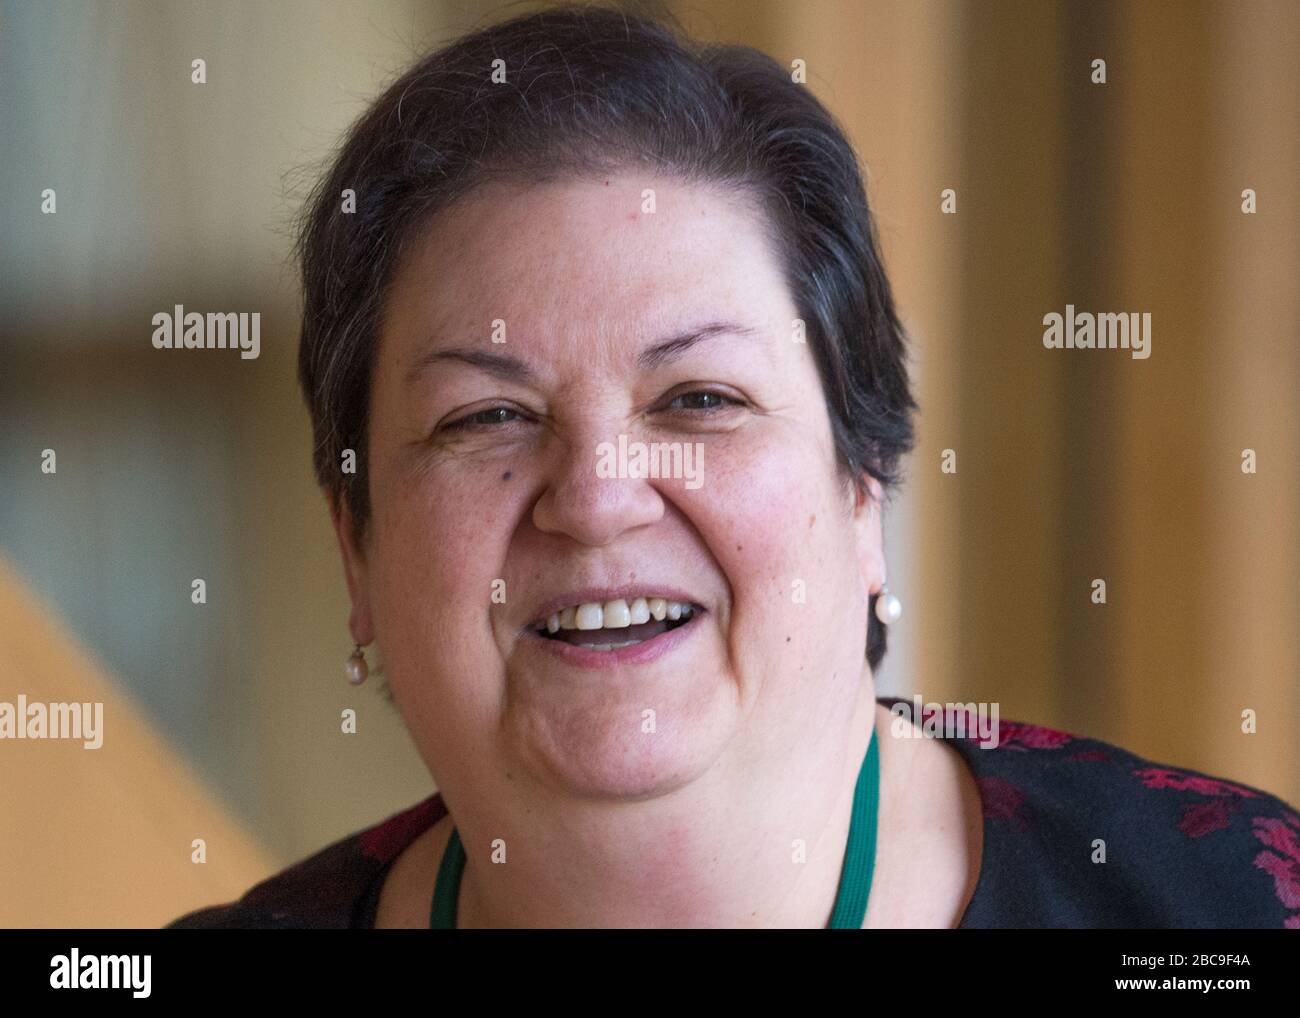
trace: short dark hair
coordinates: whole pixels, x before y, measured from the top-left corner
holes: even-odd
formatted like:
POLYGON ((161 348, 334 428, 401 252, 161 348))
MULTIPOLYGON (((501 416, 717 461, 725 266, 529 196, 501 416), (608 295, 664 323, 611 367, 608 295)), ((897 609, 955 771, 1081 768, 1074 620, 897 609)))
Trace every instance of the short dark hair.
MULTIPOLYGON (((670 21, 599 6, 564 4, 480 29, 421 59, 385 91, 355 125, 303 209, 296 245, 305 287, 298 374, 313 426, 315 475, 333 504, 345 503, 361 541, 370 517, 366 447, 371 378, 386 292, 405 246, 429 218, 490 180, 529 180, 600 173, 633 166, 696 181, 734 186, 758 199, 820 373, 840 467, 859 491, 865 471, 887 491, 899 485, 899 459, 912 447, 914 403, 909 389, 903 331, 896 315, 855 153, 840 126, 809 89, 768 56, 746 46, 697 44, 670 21), (356 450, 356 473, 341 472, 343 450, 356 450), (355 191, 355 212, 341 209, 344 189, 355 191), (505 82, 493 82, 493 67, 505 70, 505 82)), ((876 667, 885 651, 884 628, 870 612, 867 658, 876 667)))

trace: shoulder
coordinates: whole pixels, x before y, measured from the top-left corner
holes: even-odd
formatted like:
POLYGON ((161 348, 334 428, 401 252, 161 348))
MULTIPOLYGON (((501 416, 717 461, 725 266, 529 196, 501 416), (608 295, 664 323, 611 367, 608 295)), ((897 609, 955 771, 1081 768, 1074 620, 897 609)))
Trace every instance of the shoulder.
MULTIPOLYGON (((969 765, 979 789, 984 817, 984 858, 977 888, 963 926, 1263 927, 1300 929, 1300 812, 1284 801, 1260 788, 1145 758, 1107 742, 1028 723, 999 719, 991 710, 981 723, 971 705, 923 705, 921 729, 943 733, 945 713, 950 727, 945 738, 969 765), (967 722, 957 728, 958 714, 965 714, 967 722)), ((890 698, 880 701, 904 720, 914 713, 915 702, 890 698)))
POLYGON ((166 929, 223 928, 347 928, 356 925, 358 908, 380 872, 410 844, 448 812, 439 792, 427 799, 372 826, 341 839, 254 886, 235 902, 199 909, 166 924, 166 929))

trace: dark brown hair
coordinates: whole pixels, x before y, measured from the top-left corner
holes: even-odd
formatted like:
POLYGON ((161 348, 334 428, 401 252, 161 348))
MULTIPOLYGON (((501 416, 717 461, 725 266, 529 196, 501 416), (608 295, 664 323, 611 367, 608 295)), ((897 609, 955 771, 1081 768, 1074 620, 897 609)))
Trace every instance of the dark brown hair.
MULTIPOLYGON (((767 232, 776 247, 821 377, 838 456, 845 477, 861 489, 863 471, 888 490, 900 483, 899 462, 914 441, 903 335, 883 268, 855 153, 836 121, 807 88, 771 58, 748 47, 696 44, 663 18, 636 16, 608 7, 565 4, 489 26, 423 58, 382 94, 352 129, 303 210, 297 245, 305 289, 298 374, 314 430, 314 472, 331 500, 349 509, 360 541, 370 518, 366 445, 371 376, 387 288, 404 247, 430 217, 490 181, 604 173, 633 166, 695 181, 733 186, 754 196, 768 213, 767 232), (343 450, 356 450, 356 473, 341 472, 343 450), (355 191, 355 212, 342 211, 345 188, 355 191), (493 81, 493 68, 504 69, 505 82, 493 81)), ((884 628, 871 612, 866 653, 873 668, 885 651, 884 628)))

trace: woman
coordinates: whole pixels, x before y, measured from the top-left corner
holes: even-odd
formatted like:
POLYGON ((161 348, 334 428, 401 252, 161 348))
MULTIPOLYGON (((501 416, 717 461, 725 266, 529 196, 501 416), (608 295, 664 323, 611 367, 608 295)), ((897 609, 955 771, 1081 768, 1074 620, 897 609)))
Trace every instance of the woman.
POLYGON ((315 465, 338 535, 352 602, 353 679, 365 679, 364 646, 380 646, 390 689, 440 793, 266 881, 235 903, 190 914, 172 926, 870 927, 1300 925, 1300 816, 1265 792, 1151 764, 1110 745, 1004 721, 990 750, 974 738, 902 738, 918 728, 875 697, 872 675, 899 604, 887 593, 879 511, 913 437, 905 353, 853 150, 822 105, 775 62, 747 48, 698 48, 660 26, 599 9, 558 8, 489 28, 425 59, 386 92, 354 129, 307 212, 300 243, 306 295, 299 373, 316 432, 315 465))

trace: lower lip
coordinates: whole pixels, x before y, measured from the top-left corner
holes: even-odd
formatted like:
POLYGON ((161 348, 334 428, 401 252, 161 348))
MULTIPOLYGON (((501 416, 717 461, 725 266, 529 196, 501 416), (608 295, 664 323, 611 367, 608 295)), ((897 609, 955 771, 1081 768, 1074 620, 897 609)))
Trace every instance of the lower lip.
POLYGON ((543 637, 530 630, 524 639, 568 664, 586 669, 597 670, 650 663, 669 653, 691 638, 705 612, 697 609, 688 622, 640 643, 607 651, 595 651, 560 640, 543 637))

